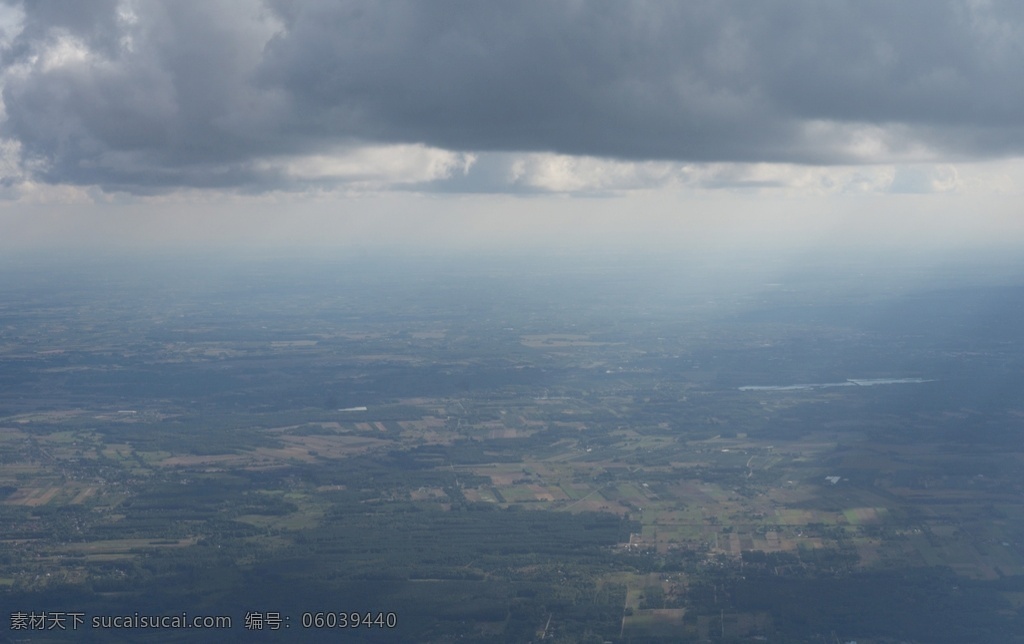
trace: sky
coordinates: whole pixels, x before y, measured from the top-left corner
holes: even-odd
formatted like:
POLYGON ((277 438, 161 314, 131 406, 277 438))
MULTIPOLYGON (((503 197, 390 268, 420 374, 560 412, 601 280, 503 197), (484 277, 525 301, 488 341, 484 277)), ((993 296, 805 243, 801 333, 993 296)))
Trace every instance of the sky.
POLYGON ((1024 248, 1024 3, 998 0, 593 2, 540 0, 496 4, 466 1, 208 0, 166 3, 119 0, 39 1, 0 3, 0 249, 243 247, 557 248, 617 246, 641 249, 778 247, 798 250, 840 245, 944 252, 956 248, 1024 248))

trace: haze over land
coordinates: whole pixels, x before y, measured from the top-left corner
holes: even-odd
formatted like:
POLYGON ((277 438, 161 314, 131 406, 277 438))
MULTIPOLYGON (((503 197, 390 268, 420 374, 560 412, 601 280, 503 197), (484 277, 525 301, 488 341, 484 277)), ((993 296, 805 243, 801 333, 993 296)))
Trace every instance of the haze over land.
POLYGON ((1021 642, 1024 631, 1024 409, 1020 395, 1024 362, 1024 4, 1009 1, 543 2, 147 1, 0 2, 0 625, 1 640, 40 637, 28 615, 82 613, 81 630, 48 629, 56 641, 249 641, 253 638, 335 641, 341 635, 376 641, 698 641, 1021 642), (193 629, 98 628, 92 617, 135 615, 229 616, 231 628, 193 629))

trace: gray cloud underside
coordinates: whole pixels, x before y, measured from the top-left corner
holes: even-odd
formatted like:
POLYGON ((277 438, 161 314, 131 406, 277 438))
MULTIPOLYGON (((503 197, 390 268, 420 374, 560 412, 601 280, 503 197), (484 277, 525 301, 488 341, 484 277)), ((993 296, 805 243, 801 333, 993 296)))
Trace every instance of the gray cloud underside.
POLYGON ((272 160, 332 151, 364 143, 420 143, 449 150, 479 152, 545 151, 633 160, 780 162, 827 164, 878 161, 924 153, 959 159, 1019 155, 1024 149, 1024 2, 821 2, 817 0, 768 2, 315 2, 120 2, 27 2, 23 29, 3 53, 3 136, 19 143, 24 174, 38 180, 141 192, 177 186, 275 188, 295 183, 272 160), (863 131, 883 133, 884 145, 857 149, 863 131))

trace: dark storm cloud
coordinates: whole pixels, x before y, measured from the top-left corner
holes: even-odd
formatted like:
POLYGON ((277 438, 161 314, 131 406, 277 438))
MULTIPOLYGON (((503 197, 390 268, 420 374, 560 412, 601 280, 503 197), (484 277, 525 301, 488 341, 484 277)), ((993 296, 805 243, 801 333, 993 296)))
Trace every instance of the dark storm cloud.
POLYGON ((178 186, 273 188, 303 180, 283 169, 282 160, 367 143, 420 143, 450 150, 477 152, 545 151, 636 160, 840 163, 908 158, 921 153, 963 158, 1021 154, 1024 149, 1024 4, 1013 2, 633 2, 308 2, 232 3, 31 2, 24 5, 24 28, 4 52, 4 136, 19 143, 25 173, 38 179, 140 192, 178 186))

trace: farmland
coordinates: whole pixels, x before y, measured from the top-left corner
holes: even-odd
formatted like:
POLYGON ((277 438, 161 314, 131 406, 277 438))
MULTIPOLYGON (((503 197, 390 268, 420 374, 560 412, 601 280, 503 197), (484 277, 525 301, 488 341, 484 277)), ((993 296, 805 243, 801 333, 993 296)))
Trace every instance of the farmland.
MULTIPOLYGON (((250 262, 234 272, 215 266, 159 265, 148 273, 98 265, 71 277, 31 263, 7 267, 0 321, 0 599, 6 611, 231 614, 235 627, 216 640, 248 641, 245 613, 270 612, 291 617, 291 629, 272 636, 332 640, 335 633, 302 631, 302 613, 349 610, 396 612, 398 628, 359 631, 368 641, 759 641, 856 640, 860 642, 1020 641, 1024 587, 1024 447, 1019 438, 1024 410, 1014 393, 1023 361, 1017 319, 1004 308, 1024 298, 1015 282, 986 283, 938 295, 892 272, 871 290, 841 271, 782 290, 751 284, 727 292, 705 282, 668 291, 650 275, 666 265, 619 263, 488 264, 471 279, 460 264, 444 261, 284 263, 250 262), (936 309, 961 312, 956 330, 935 325, 936 309), (790 387, 851 380, 876 381, 872 386, 790 387), (851 616, 875 615, 869 626, 851 616)), ((125 632, 125 641, 175 641, 173 634, 125 632)))

